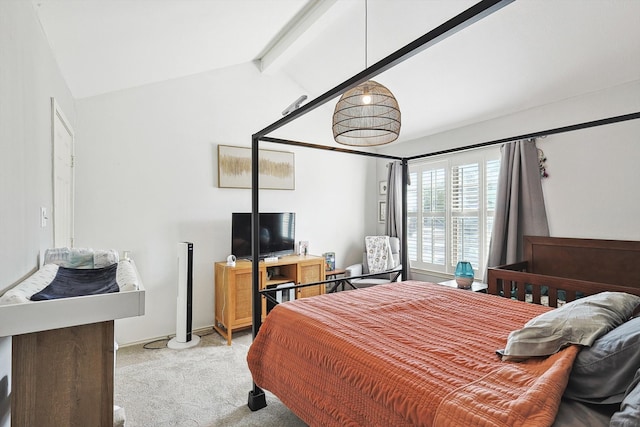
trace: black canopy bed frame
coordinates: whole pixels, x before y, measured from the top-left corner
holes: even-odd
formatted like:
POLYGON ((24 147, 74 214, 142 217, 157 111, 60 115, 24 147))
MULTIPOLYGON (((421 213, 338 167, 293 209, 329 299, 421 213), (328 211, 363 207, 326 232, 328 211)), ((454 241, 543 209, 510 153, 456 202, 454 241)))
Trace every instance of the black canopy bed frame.
MULTIPOLYGON (((371 152, 367 152, 300 141, 270 137, 269 134, 324 104, 352 88, 374 77, 430 47, 472 24, 512 3, 515 0, 482 0, 471 7, 340 84, 261 130, 252 135, 252 308, 252 335, 256 337, 262 324, 262 311, 261 300, 263 296, 275 302, 274 298, 269 298, 268 292, 261 291, 259 287, 259 249, 259 175, 258 170, 259 142, 265 142, 338 152, 402 162, 402 211, 406 213, 408 168, 409 162, 429 157, 469 150, 515 141, 540 137, 617 123, 640 118, 640 112, 636 112, 518 135, 427 153, 410 156, 398 156, 371 152)), ((254 383, 248 397, 248 405, 251 410, 256 411, 266 406, 265 392, 254 383)), ((401 272, 403 280, 408 279, 409 265, 406 255, 408 248, 407 239, 402 239, 400 252, 401 272)), ((402 235, 407 236, 407 217, 403 213, 401 224, 402 235)), ((295 288, 323 284, 332 280, 291 286, 295 288)))

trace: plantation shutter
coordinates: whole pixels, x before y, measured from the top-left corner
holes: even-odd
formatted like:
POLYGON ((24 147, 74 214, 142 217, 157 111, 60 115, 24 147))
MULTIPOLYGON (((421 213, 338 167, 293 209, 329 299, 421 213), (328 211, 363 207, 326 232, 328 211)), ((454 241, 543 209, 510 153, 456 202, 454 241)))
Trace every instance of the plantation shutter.
POLYGON ((451 244, 452 242, 450 265, 454 268, 458 261, 467 261, 471 263, 474 269, 478 269, 480 260, 480 183, 480 165, 475 163, 452 167, 451 173, 451 244))
POLYGON ((497 183, 500 165, 499 151, 494 149, 460 154, 439 160, 413 165, 410 172, 410 184, 407 190, 408 255, 413 268, 449 274, 453 274, 457 261, 469 261, 477 272, 484 269, 492 231, 496 206, 497 183))
POLYGON ((422 261, 426 263, 442 266, 444 266, 446 261, 446 193, 445 168, 439 168, 437 169, 427 170, 422 172, 422 213, 423 221, 422 228, 423 232, 422 239, 422 261))
POLYGON ((410 184, 407 188, 407 230, 408 234, 407 238, 408 254, 409 260, 413 261, 417 261, 418 245, 417 247, 418 237, 421 233, 418 227, 417 208, 418 204, 417 181, 417 172, 413 172, 409 174, 409 180, 410 184))

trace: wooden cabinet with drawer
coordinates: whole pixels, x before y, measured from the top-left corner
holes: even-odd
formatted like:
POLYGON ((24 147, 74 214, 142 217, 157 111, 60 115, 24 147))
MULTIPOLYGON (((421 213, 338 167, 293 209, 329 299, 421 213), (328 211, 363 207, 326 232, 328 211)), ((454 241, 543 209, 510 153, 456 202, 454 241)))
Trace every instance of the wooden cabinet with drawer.
MULTIPOLYGON (((252 326, 252 264, 248 261, 241 260, 236 262, 236 266, 230 266, 225 262, 215 262, 215 310, 214 329, 224 337, 230 346, 233 331, 252 326)), ((288 283, 301 284, 325 281, 324 258, 313 256, 286 256, 272 262, 261 261, 259 265, 259 283, 260 289, 273 288, 288 283)), ((296 299, 318 295, 324 293, 326 285, 314 285, 308 287, 298 288, 293 293, 296 299)), ((264 297, 262 302, 263 316, 267 313, 267 303, 264 297)))

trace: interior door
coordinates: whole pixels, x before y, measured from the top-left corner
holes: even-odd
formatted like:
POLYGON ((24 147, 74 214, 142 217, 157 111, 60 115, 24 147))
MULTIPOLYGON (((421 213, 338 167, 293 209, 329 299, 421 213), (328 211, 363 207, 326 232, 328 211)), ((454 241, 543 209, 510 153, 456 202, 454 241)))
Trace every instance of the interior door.
POLYGON ((53 184, 53 211, 54 247, 73 247, 74 233, 74 150, 74 131, 53 97, 51 100, 52 106, 53 184))

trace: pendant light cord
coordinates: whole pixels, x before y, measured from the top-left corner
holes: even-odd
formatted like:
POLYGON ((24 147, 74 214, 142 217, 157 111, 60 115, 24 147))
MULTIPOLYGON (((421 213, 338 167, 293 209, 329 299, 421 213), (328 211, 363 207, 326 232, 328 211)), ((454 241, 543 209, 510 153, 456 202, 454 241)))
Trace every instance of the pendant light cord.
POLYGON ((365 0, 365 11, 364 9, 365 15, 365 21, 364 25, 365 35, 365 66, 365 70, 368 66, 368 0, 365 0))

